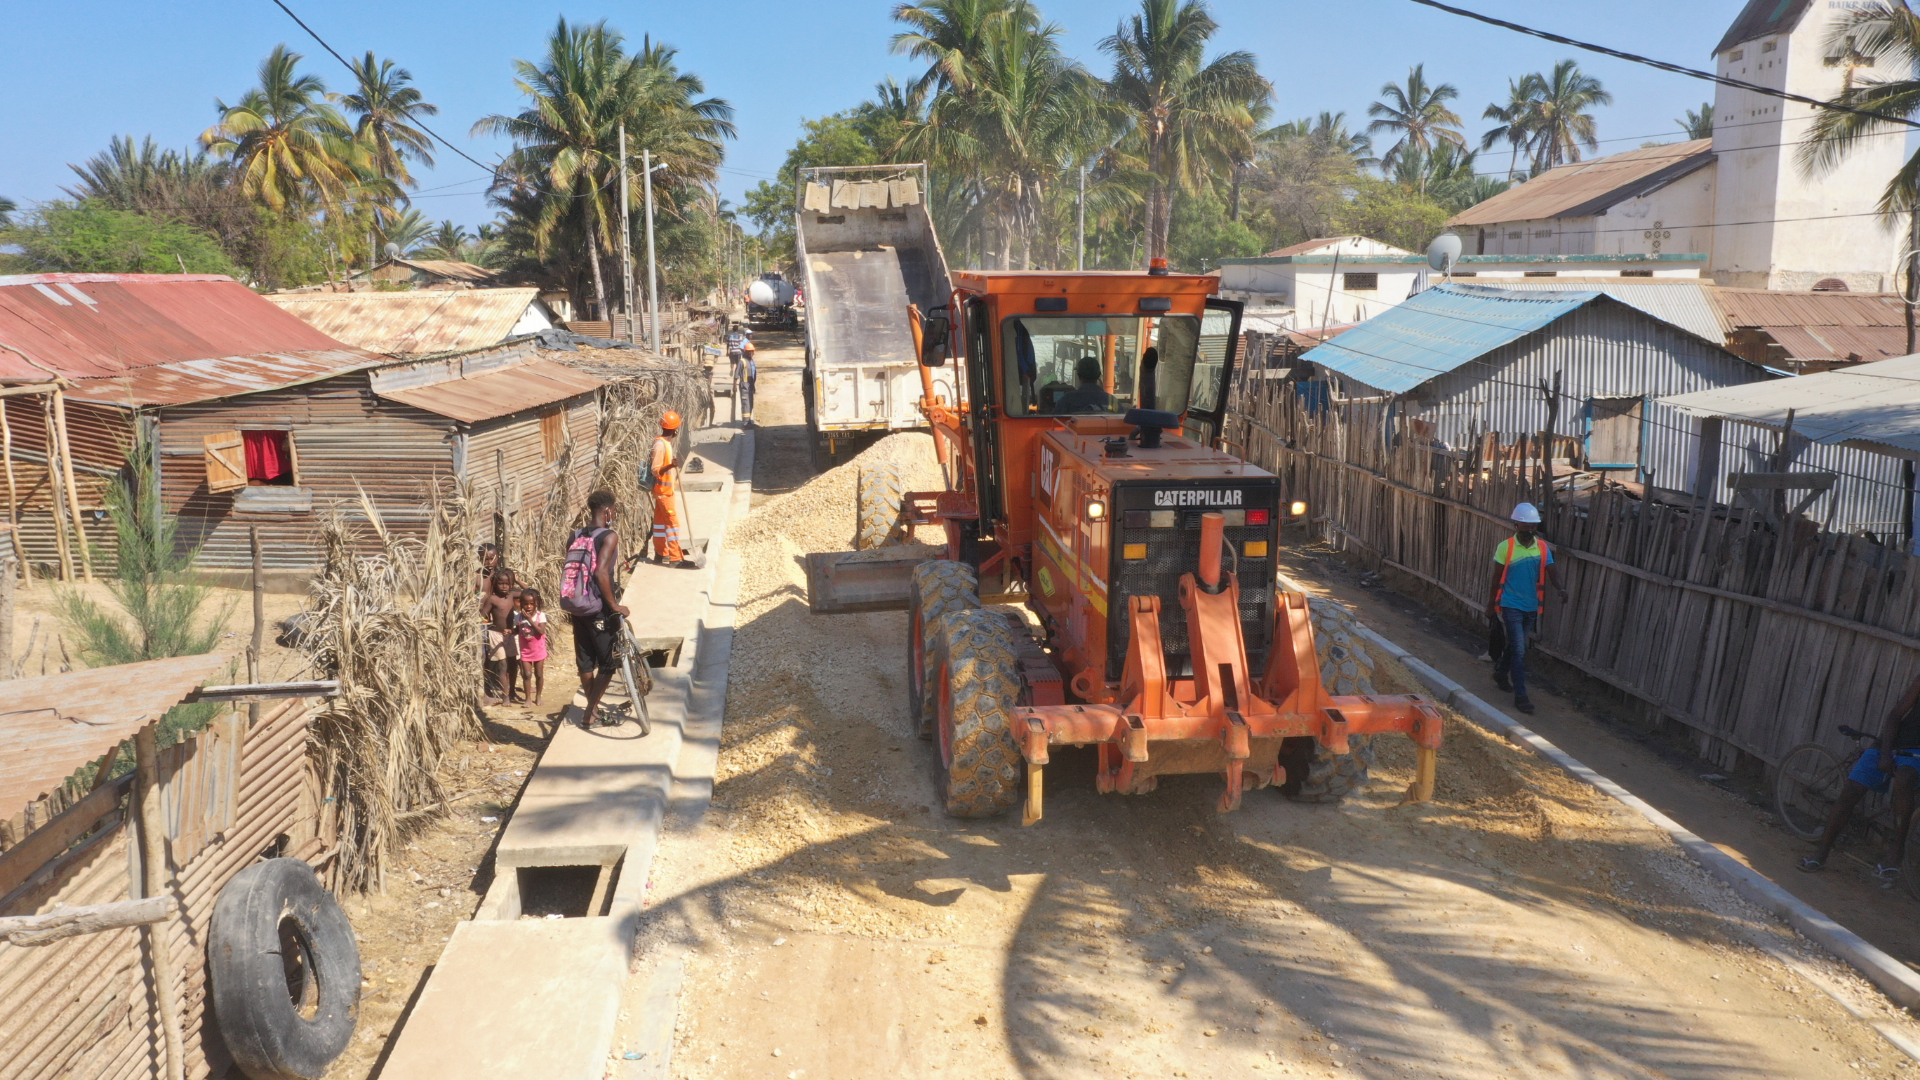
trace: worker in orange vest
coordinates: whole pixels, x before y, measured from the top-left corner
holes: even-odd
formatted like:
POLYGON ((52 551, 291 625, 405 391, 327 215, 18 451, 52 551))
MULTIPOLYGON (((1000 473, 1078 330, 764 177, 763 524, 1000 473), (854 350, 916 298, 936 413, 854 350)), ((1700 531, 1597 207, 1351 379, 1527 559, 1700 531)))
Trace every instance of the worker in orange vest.
POLYGON ((682 568, 692 568, 695 564, 685 559, 679 523, 676 475, 673 440, 683 422, 676 411, 668 410, 662 417, 660 435, 656 437, 652 448, 649 467, 653 480, 654 509, 652 523, 652 537, 655 560, 667 565, 682 568))

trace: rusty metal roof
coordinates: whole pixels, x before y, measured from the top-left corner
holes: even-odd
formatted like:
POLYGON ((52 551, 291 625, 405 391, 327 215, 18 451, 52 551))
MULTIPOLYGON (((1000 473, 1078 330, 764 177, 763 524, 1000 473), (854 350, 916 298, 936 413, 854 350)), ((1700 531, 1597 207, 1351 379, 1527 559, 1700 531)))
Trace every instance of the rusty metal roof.
POLYGON ((1482 202, 1452 218, 1450 226, 1482 225, 1529 220, 1591 216, 1623 200, 1645 194, 1715 161, 1711 138, 1632 150, 1587 161, 1560 166, 1482 202))
POLYGON ((452 379, 424 386, 380 392, 381 396, 468 424, 504 416, 593 392, 607 383, 603 379, 550 361, 537 360, 524 364, 471 377, 452 379))
POLYGON ((1717 287, 1711 291, 1733 327, 1751 327, 1785 325, 1814 326, 1905 326, 1904 304, 1896 293, 1793 292, 1725 287, 1717 287))
MULTIPOLYGON (((501 288, 493 289, 340 293, 292 293, 267 295, 266 299, 335 339, 355 347, 398 356, 427 356, 493 345, 509 337, 531 307, 539 306, 546 315, 537 288, 501 288)), ((549 313, 541 330, 555 322, 549 313)))
POLYGON ((489 284, 498 279, 501 272, 473 264, 455 260, 418 260, 403 258, 385 259, 369 271, 363 270, 353 275, 354 280, 366 280, 370 274, 386 266, 395 265, 404 266, 433 276, 480 285, 489 284))
POLYGON ((0 816, 8 816, 55 788, 81 766, 102 756, 107 750, 130 737, 143 725, 156 720, 200 685, 226 671, 233 658, 225 654, 205 654, 7 681, 4 704, 0 704, 0 816))
POLYGON ((0 277, 0 346, 0 381, 44 381, 54 374, 78 383, 75 397, 125 405, 164 404, 221 397, 307 382, 325 375, 387 362, 385 357, 345 346, 229 278, 209 275, 44 274, 0 277))
POLYGON ((1766 333, 1785 350, 1789 358, 1799 361, 1873 362, 1907 355, 1905 327, 1804 326, 1762 326, 1755 328, 1766 333))

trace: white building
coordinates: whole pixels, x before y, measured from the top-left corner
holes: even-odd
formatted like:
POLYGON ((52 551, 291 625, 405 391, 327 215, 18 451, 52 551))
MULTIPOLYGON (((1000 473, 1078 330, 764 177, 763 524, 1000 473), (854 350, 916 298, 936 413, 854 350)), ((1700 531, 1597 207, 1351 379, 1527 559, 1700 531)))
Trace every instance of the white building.
MULTIPOLYGON (((1809 176, 1795 158, 1810 131, 1817 108, 1750 91, 1716 87, 1713 139, 1648 147, 1557 168, 1469 209, 1451 222, 1471 253, 1486 255, 1644 255, 1661 259, 1677 252, 1704 259, 1707 271, 1720 285, 1787 290, 1836 289, 1883 292, 1893 287, 1894 265, 1905 248, 1904 237, 1881 221, 1874 206, 1904 160, 1904 133, 1896 131, 1861 141, 1838 169, 1809 176)), ((1872 61, 1826 44, 1833 24, 1864 5, 1855 0, 1750 0, 1715 50, 1716 71, 1730 77, 1823 101, 1834 97, 1872 61)))

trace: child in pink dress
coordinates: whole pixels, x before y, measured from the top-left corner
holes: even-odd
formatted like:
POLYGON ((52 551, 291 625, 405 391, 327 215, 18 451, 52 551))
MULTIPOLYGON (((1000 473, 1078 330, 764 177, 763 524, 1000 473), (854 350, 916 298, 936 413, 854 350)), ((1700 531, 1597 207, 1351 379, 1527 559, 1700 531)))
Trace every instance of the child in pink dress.
POLYGON ((521 699, 539 705, 544 693, 544 662, 548 654, 547 620, 542 608, 542 598, 537 589, 529 587, 521 592, 518 609, 514 614, 514 626, 519 649, 519 666, 523 681, 521 699))

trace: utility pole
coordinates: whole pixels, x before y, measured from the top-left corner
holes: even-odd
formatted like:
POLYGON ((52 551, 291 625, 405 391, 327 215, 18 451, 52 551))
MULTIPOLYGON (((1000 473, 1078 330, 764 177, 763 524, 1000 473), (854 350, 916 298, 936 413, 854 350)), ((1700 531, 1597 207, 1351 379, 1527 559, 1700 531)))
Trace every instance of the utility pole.
POLYGON ((1079 167, 1079 189, 1077 203, 1076 247, 1076 271, 1084 271, 1085 213, 1085 194, 1086 168, 1084 164, 1079 167))
POLYGON ((654 204, 651 177, 653 169, 649 150, 643 150, 643 186, 645 194, 647 219, 648 271, 648 322, 650 349, 657 354, 660 350, 658 325, 656 253, 654 231, 654 204))
POLYGON ((631 237, 629 219, 629 192, 628 159, 625 128, 623 122, 619 127, 620 182, 619 186, 622 272, 622 306, 629 320, 628 331, 628 342, 637 342, 633 324, 634 293, 632 283, 631 250, 631 237))
POLYGON ((1905 304, 1907 354, 1911 355, 1920 350, 1916 348, 1916 323, 1915 310, 1916 300, 1920 300, 1920 202, 1910 210, 1910 234, 1908 260, 1908 281, 1903 297, 1905 304))

